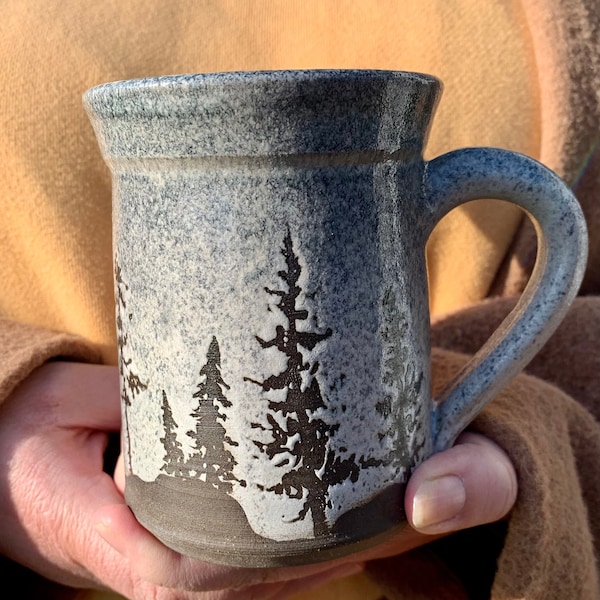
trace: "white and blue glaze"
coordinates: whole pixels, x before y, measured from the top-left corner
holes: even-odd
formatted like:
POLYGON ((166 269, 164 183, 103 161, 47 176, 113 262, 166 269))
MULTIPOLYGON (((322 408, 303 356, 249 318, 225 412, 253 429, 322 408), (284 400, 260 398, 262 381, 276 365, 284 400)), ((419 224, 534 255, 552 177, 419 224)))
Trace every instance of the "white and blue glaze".
POLYGON ((440 89, 439 81, 427 75, 380 71, 293 71, 174 76, 101 85, 87 92, 84 100, 113 178, 116 288, 128 502, 139 520, 169 546, 194 557, 243 566, 285 565, 328 559, 377 542, 403 524, 403 489, 412 469, 432 452, 445 448, 507 380, 524 366, 558 324, 578 288, 585 259, 585 226, 576 201, 556 176, 527 157, 494 149, 460 150, 425 164, 421 154, 440 89), (484 353, 446 395, 441 407, 430 397, 429 330, 425 245, 433 226, 453 207, 474 198, 507 198, 529 211, 543 231, 539 265, 521 304, 484 353))

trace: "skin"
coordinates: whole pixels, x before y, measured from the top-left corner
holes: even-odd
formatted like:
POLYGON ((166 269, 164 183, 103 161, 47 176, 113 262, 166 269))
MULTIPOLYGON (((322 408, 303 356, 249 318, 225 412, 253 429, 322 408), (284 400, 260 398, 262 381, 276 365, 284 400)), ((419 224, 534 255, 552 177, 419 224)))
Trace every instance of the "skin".
POLYGON ((56 581, 74 587, 112 589, 130 599, 183 600, 187 599, 210 600, 281 600, 319 586, 327 581, 359 572, 369 560, 399 554, 457 530, 501 519, 510 511, 517 497, 517 474, 505 453, 493 442, 475 433, 463 433, 454 447, 427 460, 413 473, 406 492, 405 507, 410 525, 385 543, 365 552, 327 563, 290 568, 264 569, 231 568, 190 559, 167 548, 137 523, 124 501, 122 461, 118 462, 114 477, 103 471, 103 459, 109 433, 120 430, 120 415, 118 374, 115 367, 51 361, 32 373, 0 407, 0 553, 56 581))

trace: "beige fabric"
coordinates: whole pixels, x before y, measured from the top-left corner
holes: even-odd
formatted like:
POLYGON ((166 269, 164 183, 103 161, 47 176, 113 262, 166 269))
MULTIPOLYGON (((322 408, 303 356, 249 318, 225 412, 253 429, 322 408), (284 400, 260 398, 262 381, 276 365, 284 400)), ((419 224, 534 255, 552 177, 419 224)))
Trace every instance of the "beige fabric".
POLYGON ((60 359, 84 362, 99 362, 101 354, 83 340, 73 335, 37 328, 0 318, 0 401, 8 397, 23 379, 27 377, 30 373, 50 359, 60 359))

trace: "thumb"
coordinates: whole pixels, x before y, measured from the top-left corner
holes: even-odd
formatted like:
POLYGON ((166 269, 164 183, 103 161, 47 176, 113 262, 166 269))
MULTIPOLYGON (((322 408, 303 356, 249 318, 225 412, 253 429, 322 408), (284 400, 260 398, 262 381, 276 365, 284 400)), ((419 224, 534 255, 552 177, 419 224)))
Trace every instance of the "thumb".
POLYGON ((435 455, 419 466, 412 475, 407 488, 405 506, 408 520, 415 529, 426 534, 442 534, 499 520, 511 510, 517 498, 517 479, 515 470, 508 456, 498 445, 481 435, 473 433, 463 433, 453 448, 435 455))

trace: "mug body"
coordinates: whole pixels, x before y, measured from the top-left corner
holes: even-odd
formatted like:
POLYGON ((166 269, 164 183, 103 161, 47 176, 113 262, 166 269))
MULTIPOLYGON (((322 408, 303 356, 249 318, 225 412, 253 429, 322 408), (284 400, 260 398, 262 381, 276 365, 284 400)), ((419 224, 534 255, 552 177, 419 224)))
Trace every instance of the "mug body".
POLYGON ((290 565, 329 559, 377 542, 404 523, 403 498, 407 478, 432 447, 427 283, 424 246, 431 227, 424 214, 422 148, 439 87, 433 78, 406 73, 346 72, 282 72, 186 76, 109 84, 88 92, 86 103, 113 176, 116 315, 120 362, 127 501, 139 521, 167 545, 191 557, 240 566, 290 565))

